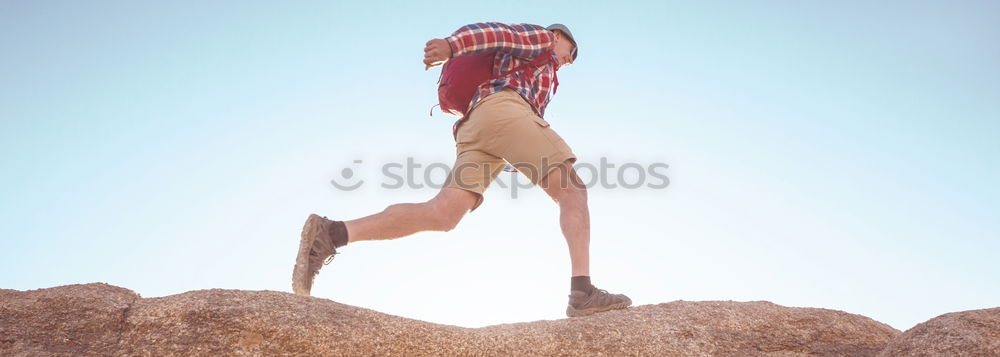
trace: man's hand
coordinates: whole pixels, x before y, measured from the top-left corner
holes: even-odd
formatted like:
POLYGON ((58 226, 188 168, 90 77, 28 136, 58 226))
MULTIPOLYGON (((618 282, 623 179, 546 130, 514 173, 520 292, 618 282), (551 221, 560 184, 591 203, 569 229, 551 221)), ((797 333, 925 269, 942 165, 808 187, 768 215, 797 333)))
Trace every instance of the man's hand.
POLYGON ((423 62, 425 65, 425 71, 433 67, 444 64, 449 59, 452 57, 452 51, 447 40, 441 39, 432 39, 426 43, 424 58, 423 62))

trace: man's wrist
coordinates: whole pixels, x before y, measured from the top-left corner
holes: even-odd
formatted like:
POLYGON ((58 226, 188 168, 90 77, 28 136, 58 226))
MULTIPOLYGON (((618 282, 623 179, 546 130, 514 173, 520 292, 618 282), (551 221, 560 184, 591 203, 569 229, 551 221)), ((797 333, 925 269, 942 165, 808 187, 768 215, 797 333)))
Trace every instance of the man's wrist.
POLYGON ((456 57, 461 54, 461 44, 459 38, 456 36, 450 36, 444 39, 448 44, 450 48, 450 58, 456 57))

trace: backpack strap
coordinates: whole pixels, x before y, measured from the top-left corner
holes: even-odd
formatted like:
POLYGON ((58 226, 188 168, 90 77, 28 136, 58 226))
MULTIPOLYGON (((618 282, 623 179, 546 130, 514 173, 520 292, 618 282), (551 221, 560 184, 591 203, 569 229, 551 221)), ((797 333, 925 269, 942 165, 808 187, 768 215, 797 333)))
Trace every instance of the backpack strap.
POLYGON ((557 90, 559 85, 558 76, 557 71, 558 73, 558 67, 556 63, 553 63, 554 68, 553 73, 553 95, 557 94, 557 90))

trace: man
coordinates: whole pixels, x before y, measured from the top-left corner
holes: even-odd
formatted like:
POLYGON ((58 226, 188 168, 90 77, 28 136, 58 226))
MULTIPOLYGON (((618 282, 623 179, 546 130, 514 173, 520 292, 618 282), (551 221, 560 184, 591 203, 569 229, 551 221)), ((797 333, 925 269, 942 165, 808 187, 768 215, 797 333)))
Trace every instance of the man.
POLYGON ((428 40, 424 52, 425 69, 440 65, 457 56, 493 53, 493 75, 504 75, 486 82, 479 86, 466 115, 455 127, 457 159, 445 185, 437 195, 427 202, 395 204, 376 214, 350 221, 334 221, 312 214, 305 223, 293 275, 293 289, 296 294, 308 296, 315 276, 321 267, 331 261, 337 249, 353 242, 401 238, 422 231, 451 231, 466 214, 482 204, 484 190, 508 162, 546 192, 559 205, 561 229, 569 247, 572 268, 571 285, 567 315, 572 317, 631 306, 631 300, 623 294, 612 294, 593 286, 590 281, 589 262, 590 223, 586 188, 571 166, 577 160, 570 148, 542 117, 558 82, 555 71, 574 62, 577 56, 576 42, 567 26, 555 24, 546 28, 528 24, 477 23, 461 27, 448 38, 428 40), (546 56, 541 65, 531 66, 539 56, 546 56))

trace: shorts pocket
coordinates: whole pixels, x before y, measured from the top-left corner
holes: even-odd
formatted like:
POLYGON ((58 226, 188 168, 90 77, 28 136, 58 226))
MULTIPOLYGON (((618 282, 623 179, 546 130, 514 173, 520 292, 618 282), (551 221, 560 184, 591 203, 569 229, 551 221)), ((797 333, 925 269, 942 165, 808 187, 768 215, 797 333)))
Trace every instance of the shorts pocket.
POLYGON ((535 115, 532 116, 532 117, 535 122, 540 126, 543 128, 547 128, 551 125, 548 122, 541 118, 535 115))

